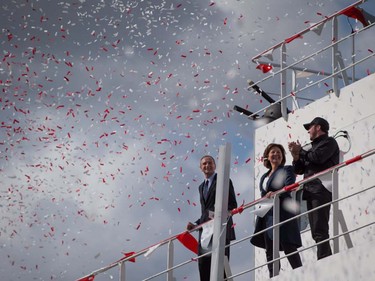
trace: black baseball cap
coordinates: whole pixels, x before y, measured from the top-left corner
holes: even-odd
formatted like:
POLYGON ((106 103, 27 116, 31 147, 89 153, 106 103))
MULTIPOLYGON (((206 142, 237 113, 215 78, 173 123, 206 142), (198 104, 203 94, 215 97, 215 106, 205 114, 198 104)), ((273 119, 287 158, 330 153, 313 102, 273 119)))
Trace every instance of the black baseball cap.
POLYGON ((316 117, 309 123, 303 125, 306 130, 310 130, 308 129, 313 125, 319 125, 321 126, 321 130, 327 133, 329 130, 329 123, 324 119, 320 117, 316 117))

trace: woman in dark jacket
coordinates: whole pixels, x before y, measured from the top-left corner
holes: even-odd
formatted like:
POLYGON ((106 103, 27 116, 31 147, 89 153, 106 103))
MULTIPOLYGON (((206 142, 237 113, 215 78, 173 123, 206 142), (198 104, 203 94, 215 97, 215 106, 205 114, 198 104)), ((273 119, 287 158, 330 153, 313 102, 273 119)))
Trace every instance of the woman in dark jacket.
MULTIPOLYGON (((294 183, 296 179, 292 166, 284 166, 286 161, 285 154, 285 150, 281 144, 270 143, 266 148, 263 155, 263 162, 265 167, 269 169, 261 178, 260 183, 261 196, 271 197, 272 192, 274 192, 286 186, 294 183)), ((292 220, 280 226, 280 250, 283 250, 285 254, 288 254, 297 251, 297 248, 302 246, 301 238, 297 220, 292 220)), ((266 255, 267 261, 273 260, 273 240, 272 229, 254 236, 250 240, 253 245, 266 249, 266 255)), ((254 234, 273 225, 273 207, 262 217, 257 217, 254 234)), ((280 195, 280 222, 284 221, 294 216, 295 214, 289 212, 285 206, 288 200, 292 200, 291 196, 288 192, 280 195)), ((289 262, 293 269, 302 266, 301 259, 299 253, 297 253, 287 257, 289 262)), ((271 262, 268 266, 270 277, 273 277, 273 266, 271 262)))

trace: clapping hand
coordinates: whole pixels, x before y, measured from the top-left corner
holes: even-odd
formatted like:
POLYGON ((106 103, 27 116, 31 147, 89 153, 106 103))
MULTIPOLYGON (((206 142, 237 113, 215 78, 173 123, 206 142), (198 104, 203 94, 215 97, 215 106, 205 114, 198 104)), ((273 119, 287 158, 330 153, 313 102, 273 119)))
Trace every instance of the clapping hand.
POLYGON ((301 145, 299 141, 297 139, 297 142, 289 142, 288 144, 288 148, 291 153, 292 156, 294 161, 298 160, 299 158, 299 154, 302 148, 301 149, 301 145))

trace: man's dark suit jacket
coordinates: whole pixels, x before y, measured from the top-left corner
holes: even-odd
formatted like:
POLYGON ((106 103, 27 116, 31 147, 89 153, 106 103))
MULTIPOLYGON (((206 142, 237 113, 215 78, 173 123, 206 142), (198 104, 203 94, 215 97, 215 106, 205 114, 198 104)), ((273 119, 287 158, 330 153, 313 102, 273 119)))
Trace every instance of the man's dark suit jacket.
MULTIPOLYGON (((199 186, 199 190, 201 207, 201 216, 195 223, 198 225, 203 223, 209 220, 209 211, 214 212, 215 206, 216 188, 217 178, 217 174, 215 174, 207 195, 207 200, 205 200, 203 196, 203 192, 204 182, 199 186)), ((230 179, 229 184, 228 210, 232 210, 237 208, 237 203, 233 185, 232 181, 230 179)), ((233 221, 231 216, 227 224, 227 232, 226 241, 228 244, 230 240, 235 240, 235 231, 233 227, 233 221)), ((202 228, 199 232, 199 252, 201 253, 200 239, 202 231, 202 228)))

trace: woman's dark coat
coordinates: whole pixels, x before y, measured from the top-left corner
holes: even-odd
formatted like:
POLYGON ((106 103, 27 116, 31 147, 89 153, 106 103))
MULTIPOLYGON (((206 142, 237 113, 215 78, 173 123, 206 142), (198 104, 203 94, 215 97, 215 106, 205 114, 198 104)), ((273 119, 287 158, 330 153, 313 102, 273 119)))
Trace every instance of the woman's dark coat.
MULTIPOLYGON (((296 179, 292 166, 280 166, 269 178, 267 182, 263 183, 270 172, 270 170, 261 177, 260 182, 260 189, 262 198, 270 191, 274 192, 286 186, 294 183, 296 179)), ((286 243, 292 244, 297 246, 297 248, 302 246, 300 232, 297 219, 288 222, 280 227, 280 241, 286 243)), ((273 207, 262 217, 257 217, 254 233, 258 232, 273 225, 273 207)), ((284 208, 285 202, 289 200, 292 200, 289 192, 280 195, 280 221, 286 220, 294 216, 296 214, 291 213, 284 208)), ((265 248, 264 233, 253 236, 250 241, 254 245, 258 247, 265 248)), ((265 231, 271 240, 273 239, 272 229, 265 231)), ((280 250, 282 250, 282 246, 280 244, 280 250)))

